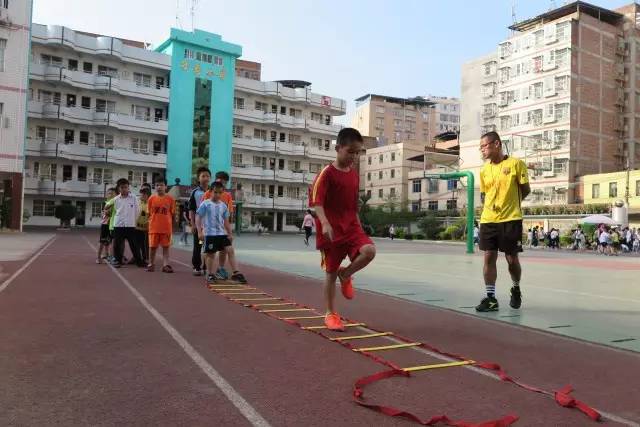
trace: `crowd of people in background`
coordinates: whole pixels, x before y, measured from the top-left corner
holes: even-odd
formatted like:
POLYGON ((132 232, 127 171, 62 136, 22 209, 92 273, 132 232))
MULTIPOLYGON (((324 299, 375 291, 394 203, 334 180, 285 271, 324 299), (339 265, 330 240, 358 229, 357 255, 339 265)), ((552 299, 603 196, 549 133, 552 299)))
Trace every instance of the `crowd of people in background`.
MULTIPOLYGON (((617 255, 620 253, 640 253, 640 228, 636 228, 612 226, 601 224, 595 228, 592 235, 587 235, 580 225, 570 231, 568 236, 569 242, 566 246, 567 249, 579 251, 592 250, 604 255, 617 255)), ((531 248, 542 247, 548 248, 552 250, 558 250, 561 246, 561 233, 559 229, 553 228, 547 231, 538 226, 527 229, 527 246, 531 248)))
POLYGON ((225 189, 230 177, 224 170, 216 173, 215 181, 209 186, 211 172, 205 166, 197 170, 198 184, 192 191, 188 202, 178 205, 172 196, 167 193, 167 181, 163 178, 155 179, 153 195, 151 184, 143 183, 137 196, 131 193, 129 181, 123 178, 118 180, 115 187, 108 189, 101 222, 100 241, 96 263, 106 262, 117 268, 130 263, 151 272, 155 271, 156 253, 162 246, 162 273, 174 273, 169 257, 175 223, 181 232, 180 243, 187 246, 189 234, 193 236, 193 273, 198 276, 204 274, 208 283, 229 279, 246 284, 246 279, 238 270, 232 244, 233 238, 230 220, 234 211, 232 195, 225 189), (128 260, 125 256, 125 240, 128 244, 132 256, 128 260), (231 275, 224 267, 228 264, 231 268, 231 275))

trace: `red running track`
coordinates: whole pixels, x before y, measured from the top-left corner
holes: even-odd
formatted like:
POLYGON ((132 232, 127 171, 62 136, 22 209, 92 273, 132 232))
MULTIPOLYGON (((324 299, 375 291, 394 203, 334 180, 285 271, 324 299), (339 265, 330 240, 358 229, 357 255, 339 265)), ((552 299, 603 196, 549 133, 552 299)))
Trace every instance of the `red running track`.
MULTIPOLYGON (((235 304, 207 290, 188 268, 190 253, 174 250, 176 274, 151 273, 135 268, 122 268, 117 275, 110 267, 94 265, 94 252, 83 234, 58 235, 55 241, 0 293, 0 379, 0 411, 4 425, 82 424, 229 425, 297 425, 371 426, 412 425, 408 421, 390 418, 355 405, 350 397, 354 380, 384 369, 381 365, 314 334, 235 304)), ((366 292, 359 292, 353 301, 341 304, 345 316, 473 359, 500 363, 507 372, 527 383, 553 391, 569 383, 576 388, 575 396, 625 424, 605 419, 604 425, 640 425, 640 401, 637 394, 640 381, 640 355, 366 292)), ((596 424, 577 411, 559 407, 553 400, 463 368, 448 368, 383 381, 366 388, 366 399, 409 410, 423 418, 445 413, 456 420, 483 421, 514 413, 521 417, 516 426, 587 426, 596 424)), ((263 291, 318 308, 322 306, 320 282, 247 265, 244 271, 252 283, 263 291)), ((436 359, 403 348, 379 354, 401 366, 437 363, 436 359)), ((380 341, 361 340, 363 347, 380 341)), ((92 244, 96 236, 87 234, 92 244)))

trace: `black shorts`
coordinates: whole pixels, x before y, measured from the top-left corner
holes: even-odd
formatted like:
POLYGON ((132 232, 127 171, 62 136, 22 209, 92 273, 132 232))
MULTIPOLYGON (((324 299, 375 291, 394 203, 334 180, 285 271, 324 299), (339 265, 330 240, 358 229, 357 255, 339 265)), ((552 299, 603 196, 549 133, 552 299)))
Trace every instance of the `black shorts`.
POLYGON ((110 244, 112 240, 112 236, 108 224, 102 224, 100 230, 100 240, 99 240, 101 244, 110 244))
POLYGON ((522 246, 522 237, 523 229, 522 220, 516 220, 499 223, 484 223, 480 224, 480 236, 479 249, 485 251, 498 251, 512 255, 523 251, 522 246))
POLYGON ((231 246, 231 242, 226 235, 222 236, 205 236, 205 239, 202 250, 203 250, 203 253, 207 253, 212 254, 224 250, 226 247, 231 246))

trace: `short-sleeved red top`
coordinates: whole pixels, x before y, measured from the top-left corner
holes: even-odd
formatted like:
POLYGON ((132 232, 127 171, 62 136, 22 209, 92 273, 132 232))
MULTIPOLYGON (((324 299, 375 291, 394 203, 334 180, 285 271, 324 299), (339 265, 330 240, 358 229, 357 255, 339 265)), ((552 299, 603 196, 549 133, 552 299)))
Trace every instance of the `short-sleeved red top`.
POLYGON ((351 168, 348 172, 340 171, 330 163, 316 177, 313 184, 310 188, 310 206, 323 206, 327 218, 333 229, 334 240, 331 242, 324 238, 320 221, 316 217, 316 245, 318 249, 323 249, 330 245, 340 245, 348 242, 353 238, 360 235, 362 231, 358 219, 359 176, 355 169, 351 168))

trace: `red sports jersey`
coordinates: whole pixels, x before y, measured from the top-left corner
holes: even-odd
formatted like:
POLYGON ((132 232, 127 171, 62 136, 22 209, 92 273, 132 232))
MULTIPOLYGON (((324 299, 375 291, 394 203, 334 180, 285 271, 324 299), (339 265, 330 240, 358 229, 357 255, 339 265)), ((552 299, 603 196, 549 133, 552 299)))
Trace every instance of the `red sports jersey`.
POLYGON ((310 190, 310 206, 323 206, 327 218, 333 229, 334 239, 331 243, 324 236, 319 219, 315 219, 317 232, 316 241, 317 249, 323 249, 331 245, 342 245, 364 234, 358 220, 359 175, 353 167, 347 172, 340 171, 331 164, 323 169, 317 176, 310 190))

